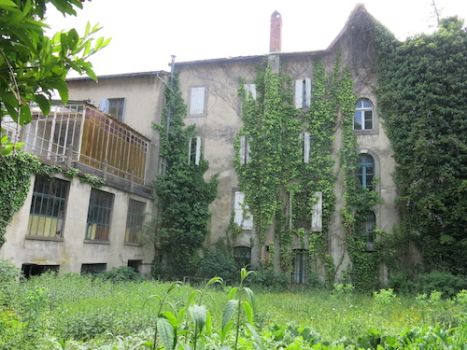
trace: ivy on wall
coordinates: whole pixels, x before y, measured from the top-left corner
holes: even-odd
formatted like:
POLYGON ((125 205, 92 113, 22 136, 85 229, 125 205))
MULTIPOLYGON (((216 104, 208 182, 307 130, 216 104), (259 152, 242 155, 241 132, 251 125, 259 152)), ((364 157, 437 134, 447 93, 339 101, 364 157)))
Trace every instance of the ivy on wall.
MULTIPOLYGON (((363 280, 374 276, 376 263, 365 256, 356 232, 356 213, 364 211, 376 203, 376 193, 358 188, 356 180, 357 146, 352 124, 356 100, 353 92, 350 73, 340 68, 340 59, 337 58, 333 72, 327 73, 322 62, 314 62, 313 69, 311 104, 308 110, 295 109, 292 104, 290 79, 272 72, 268 67, 257 75, 256 84, 258 99, 254 99, 241 88, 243 125, 238 136, 247 138, 250 148, 250 161, 243 165, 239 156, 234 164, 239 175, 240 188, 245 194, 246 201, 253 216, 260 244, 264 243, 264 236, 271 224, 276 238, 280 243, 280 252, 271 252, 280 255, 281 268, 286 271, 291 269, 293 256, 292 243, 297 240, 310 252, 310 268, 316 272, 318 265, 325 266, 327 282, 334 282, 335 268, 328 250, 328 237, 335 200, 334 189, 336 179, 333 173, 334 161, 332 153, 337 118, 342 119, 343 131, 343 149, 341 155, 346 181, 344 220, 347 230, 347 242, 354 265, 354 279, 366 284, 363 280), (322 232, 311 232, 311 220, 316 192, 323 192, 322 232), (306 164, 303 159, 303 142, 299 135, 307 131, 311 137, 310 161, 306 164), (303 245, 308 237, 308 247, 303 245)), ((239 154, 240 142, 237 138, 235 151, 239 154)))
POLYGON ((467 274, 467 261, 464 256, 467 249, 467 138, 467 87, 467 34, 462 22, 456 18, 449 18, 440 21, 437 31, 432 34, 424 34, 399 42, 382 27, 376 27, 375 40, 377 44, 379 85, 378 94, 379 107, 387 134, 392 144, 397 165, 394 178, 399 192, 399 207, 401 218, 401 229, 409 239, 417 245, 424 259, 423 264, 426 269, 445 269, 455 273, 467 274))
POLYGON ((0 156, 0 192, 0 247, 3 246, 6 229, 13 216, 23 205, 29 190, 32 175, 40 175, 51 176, 55 174, 61 174, 69 178, 78 177, 81 182, 87 183, 95 187, 101 186, 104 182, 103 178, 86 174, 81 174, 78 169, 72 168, 64 168, 57 166, 41 163, 37 157, 31 154, 24 152, 14 152, 5 156, 0 156))
POLYGON ((198 165, 188 163, 188 145, 196 130, 194 125, 185 128, 183 120, 186 114, 186 107, 181 96, 178 84, 178 79, 174 78, 170 88, 165 89, 165 105, 162 116, 163 124, 154 126, 160 133, 160 154, 165 163, 165 171, 156 179, 155 189, 158 199, 159 216, 156 229, 156 248, 164 252, 166 260, 163 265, 155 264, 156 273, 160 273, 176 277, 181 277, 194 274, 195 267, 192 263, 208 232, 207 226, 210 215, 208 206, 216 198, 217 186, 218 182, 216 176, 207 182, 203 176, 208 168, 208 162, 202 159, 198 165), (167 133, 167 119, 170 115, 169 131, 167 133))

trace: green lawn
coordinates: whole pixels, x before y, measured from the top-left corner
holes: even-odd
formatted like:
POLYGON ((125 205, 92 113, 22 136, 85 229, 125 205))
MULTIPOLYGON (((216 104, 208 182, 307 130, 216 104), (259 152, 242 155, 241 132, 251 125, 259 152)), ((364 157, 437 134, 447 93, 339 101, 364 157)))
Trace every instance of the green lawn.
MULTIPOLYGON (((14 341, 23 342, 28 338, 31 348, 40 348, 39 345, 33 346, 39 337, 54 338, 64 343, 71 339, 92 344, 91 349, 101 344, 124 340, 115 336, 133 336, 138 333, 141 340, 151 341, 155 321, 157 317, 160 299, 171 285, 152 281, 116 283, 71 275, 58 278, 48 275, 17 284, 4 285, 0 290, 0 326, 0 349, 15 349, 14 341), (7 337, 19 338, 10 342, 12 347, 8 347, 7 337)), ((253 288, 255 292, 255 328, 265 338, 278 336, 268 334, 291 323, 302 327, 297 331, 289 330, 293 334, 300 332, 304 326, 319 334, 323 343, 332 343, 344 338, 354 340, 367 336, 370 331, 376 334, 395 335, 408 329, 434 327, 438 326, 443 330, 455 329, 467 341, 465 322, 467 318, 467 292, 452 300, 439 299, 435 293, 431 298, 399 297, 385 291, 376 296, 357 294, 344 291, 308 290, 281 292, 270 292, 253 288)), ((223 311, 228 300, 227 294, 229 287, 206 288, 200 303, 198 293, 192 303, 205 304, 212 315, 212 338, 216 338, 221 328, 223 311)), ((172 306, 166 305, 163 310, 181 311, 194 289, 183 284, 172 291, 168 298, 172 306)), ((246 334, 240 339, 246 344, 253 334, 246 334)), ((68 342, 65 348, 73 348, 73 342, 68 342)), ((187 315, 185 329, 189 328, 189 319, 187 315)), ((301 344, 297 349, 304 348, 301 344)))

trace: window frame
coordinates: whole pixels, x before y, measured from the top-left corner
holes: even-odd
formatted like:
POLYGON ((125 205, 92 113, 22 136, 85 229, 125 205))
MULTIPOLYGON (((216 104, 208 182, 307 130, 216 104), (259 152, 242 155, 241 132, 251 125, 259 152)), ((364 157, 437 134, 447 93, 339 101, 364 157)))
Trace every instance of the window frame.
POLYGON ((122 122, 124 121, 124 116, 126 101, 124 97, 116 97, 112 98, 107 98, 108 103, 107 108, 107 113, 114 117, 116 119, 122 122), (120 106, 116 109, 119 113, 115 115, 116 114, 111 113, 112 105, 116 102, 121 102, 120 106))
POLYGON ((292 282, 295 284, 306 284, 308 279, 309 259, 309 252, 305 249, 293 249, 293 259, 292 282))
MULTIPOLYGON (((111 192, 104 191, 93 188, 92 187, 89 202, 87 219, 86 223, 85 242, 100 243, 110 243, 110 238, 112 223, 113 211, 115 198, 115 194, 111 192), (94 210, 106 210, 106 217, 105 222, 90 222, 90 217, 94 210), (108 196, 107 199, 110 204, 108 207, 105 207, 96 203, 92 203, 93 198, 97 202, 98 199, 95 199, 94 197, 100 195, 103 200, 103 197, 108 196), (101 233, 97 234, 97 231, 102 228, 106 228, 106 234, 104 235, 104 239, 101 238, 102 234, 101 233), (96 231, 94 234, 90 233, 90 227, 96 224, 96 231), (100 236, 97 238, 95 237, 100 236)), ((103 217, 101 212, 94 216, 99 216, 103 217)))
POLYGON ((375 109, 373 101, 369 98, 365 97, 360 97, 357 101, 355 105, 355 109, 353 119, 353 130, 356 132, 365 133, 372 132, 376 131, 375 124, 376 126, 375 113, 375 109), (366 112, 371 112, 371 128, 366 128, 366 112), (368 100, 370 107, 359 106, 359 104, 364 102, 368 100), (359 119, 360 121, 361 128, 357 129, 356 126, 356 120, 359 119))
POLYGON ((241 135, 239 138, 239 144, 240 142, 239 149, 239 153, 240 163, 241 165, 245 165, 250 162, 251 158, 251 147, 250 149, 251 138, 245 135, 241 135))
POLYGON ((199 136, 194 136, 189 139, 188 146, 188 165, 192 165, 199 166, 200 162, 202 158, 202 138, 199 136), (197 140, 194 142, 192 141, 197 140))
POLYGON ((312 88, 311 83, 311 78, 307 77, 303 77, 295 80, 294 89, 294 103, 296 109, 306 109, 310 108, 311 104, 311 92, 312 88))
POLYGON ((125 236, 124 240, 125 244, 136 245, 140 245, 142 237, 142 232, 145 220, 146 212, 146 208, 147 202, 130 198, 129 199, 128 203, 127 216, 125 230, 125 236), (139 208, 135 208, 134 205, 139 206, 139 208), (141 210, 141 213, 135 212, 141 210), (133 207, 131 206, 133 202, 133 207))
POLYGON ((208 90, 207 86, 203 85, 194 85, 189 88, 188 99, 188 116, 191 117, 205 117, 207 114, 207 104, 208 90), (192 111, 193 105, 193 90, 195 89, 203 89, 204 92, 202 106, 202 110, 200 113, 196 113, 192 111))
POLYGON ((373 210, 368 210, 368 211, 357 213, 357 217, 359 220, 357 226, 357 234, 359 238, 365 243, 365 251, 376 251, 374 245, 376 238, 377 220, 377 216, 373 210))
POLYGON ((376 189, 375 183, 376 173, 376 161, 374 156, 368 153, 359 153, 357 160, 357 175, 356 173, 358 184, 363 188, 372 191, 376 189), (372 162, 373 163, 365 163, 360 160, 364 157, 367 158, 371 158, 372 162), (372 173, 368 174, 368 167, 372 164, 372 173), (371 177, 370 181, 368 181, 368 177, 371 177))
POLYGON ((248 206, 245 202, 245 194, 238 190, 234 190, 233 197, 233 205, 234 219, 234 223, 240 227, 245 231, 249 231, 253 230, 254 223, 253 218, 248 206))
POLYGON ((35 178, 28 220, 28 224, 26 238, 31 239, 56 240, 63 240, 66 214, 67 212, 68 200, 70 188, 70 182, 59 178, 37 175, 36 174, 35 178), (43 232, 38 234, 39 221, 43 218, 44 222, 42 226, 43 232), (58 203, 57 215, 48 215, 47 210, 55 211, 55 207, 58 203), (37 217, 36 228, 35 233, 32 233, 33 222, 37 217), (50 234, 53 225, 56 227, 54 236, 50 234), (40 202, 38 213, 34 212, 38 202, 40 202), (50 231, 48 235, 45 234, 45 229, 47 226, 50 231), (59 189, 63 197, 56 196, 59 189), (47 192, 39 192, 39 186, 42 185, 40 189, 42 191, 47 190, 47 192), (45 207, 46 213, 41 213, 45 207), (60 184, 61 188, 56 187, 60 184), (46 203, 44 208, 44 201, 47 202, 46 203))

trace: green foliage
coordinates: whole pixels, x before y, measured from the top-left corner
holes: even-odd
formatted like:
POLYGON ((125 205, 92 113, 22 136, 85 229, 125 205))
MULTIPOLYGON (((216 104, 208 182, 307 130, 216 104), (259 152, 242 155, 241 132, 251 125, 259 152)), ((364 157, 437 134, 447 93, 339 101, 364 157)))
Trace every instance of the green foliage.
POLYGON ((6 283, 10 282, 15 281, 20 277, 21 273, 20 271, 14 264, 7 260, 0 260, 0 284, 6 283))
POLYGON ((157 246, 167 253, 167 261, 160 272, 172 276, 181 277, 194 274, 194 267, 191 263, 197 250, 201 247, 208 232, 207 225, 210 215, 208 206, 216 198, 217 184, 216 176, 206 183, 203 176, 208 168, 208 162, 202 159, 198 165, 188 163, 188 145, 190 140, 195 134, 195 126, 185 128, 183 120, 186 114, 186 109, 178 85, 178 79, 175 78, 170 87, 165 90, 165 106, 163 112, 163 124, 154 126, 160 131, 161 145, 160 153, 165 163, 165 171, 157 179, 155 183, 155 191, 158 197, 158 205, 160 209, 160 219, 156 231, 157 246), (169 117, 170 121, 169 133, 167 131, 167 121, 169 117))
POLYGON ((378 70, 379 79, 378 100, 385 127, 392 144, 397 165, 395 179, 398 189, 402 228, 412 241, 417 244, 424 258, 424 266, 428 269, 446 269, 457 274, 467 274, 467 265, 465 257, 467 246, 466 228, 467 224, 467 188, 465 175, 467 171, 467 120, 464 115, 467 108, 467 91, 465 84, 467 77, 466 55, 467 49, 467 33, 458 18, 448 18, 440 21, 438 30, 432 34, 422 34, 400 43, 380 28, 376 31, 377 49, 379 55, 378 70))
POLYGON ((0 248, 4 242, 4 236, 7 226, 12 218, 13 214, 20 209, 24 202, 29 191, 31 175, 37 171, 40 167, 40 163, 36 157, 25 153, 15 153, 8 156, 0 156, 0 179, 0 248))
POLYGON ((124 266, 119 267, 115 267, 108 271, 98 274, 98 277, 105 280, 109 280, 115 283, 116 282, 138 281, 141 280, 141 275, 134 269, 130 267, 124 266))
POLYGON ((252 283, 256 286, 263 287, 274 290, 284 290, 287 288, 289 280, 285 273, 278 272, 274 271, 273 267, 264 267, 257 269, 251 279, 252 283))
MULTIPOLYGON (((23 125, 29 123, 32 118, 29 103, 33 102, 37 104, 45 115, 49 113, 53 91, 57 89, 64 104, 68 99, 68 90, 65 80, 68 72, 72 70, 96 79, 91 63, 87 61, 89 57, 107 45, 111 39, 98 38, 95 42, 93 37, 101 28, 88 24, 82 38, 74 28, 66 32, 60 32, 51 37, 45 35, 46 25, 43 19, 46 11, 46 5, 53 6, 64 15, 76 15, 76 10, 82 8, 82 2, 78 0, 34 0, 30 1, 14 0, 5 0, 0 2, 0 26, 2 30, 2 38, 0 46, 0 123, 3 115, 10 115, 18 124, 23 125)), ((0 153, 4 154, 12 151, 12 145, 6 137, 2 137, 0 141, 0 153)))
POLYGON ((226 246, 222 245, 217 245, 205 251, 205 255, 197 262, 198 269, 197 274, 201 277, 208 278, 211 276, 217 276, 221 277, 224 281, 233 281, 237 280, 238 268, 230 250, 226 246))

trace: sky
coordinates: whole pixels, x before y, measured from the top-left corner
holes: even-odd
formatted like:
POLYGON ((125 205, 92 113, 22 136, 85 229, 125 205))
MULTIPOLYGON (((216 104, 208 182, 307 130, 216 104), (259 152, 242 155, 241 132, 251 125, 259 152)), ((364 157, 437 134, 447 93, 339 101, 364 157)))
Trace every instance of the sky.
MULTIPOLYGON (((348 0, 147 0, 93 0, 84 2, 84 9, 78 12, 78 17, 64 17, 53 9, 48 11, 47 18, 51 33, 74 27, 82 34, 88 21, 92 24, 98 23, 103 27, 98 36, 112 37, 111 44, 90 59, 97 75, 164 70, 169 70, 170 55, 176 55, 176 61, 182 61, 262 54, 269 53, 269 43, 270 16, 276 9, 282 15, 282 52, 306 51, 325 49, 339 33, 356 3, 363 3, 368 11, 400 39, 434 30, 436 21, 431 0, 366 0, 362 1, 348 0)), ((443 17, 455 15, 467 21, 467 0, 436 0, 436 4, 443 17)))

